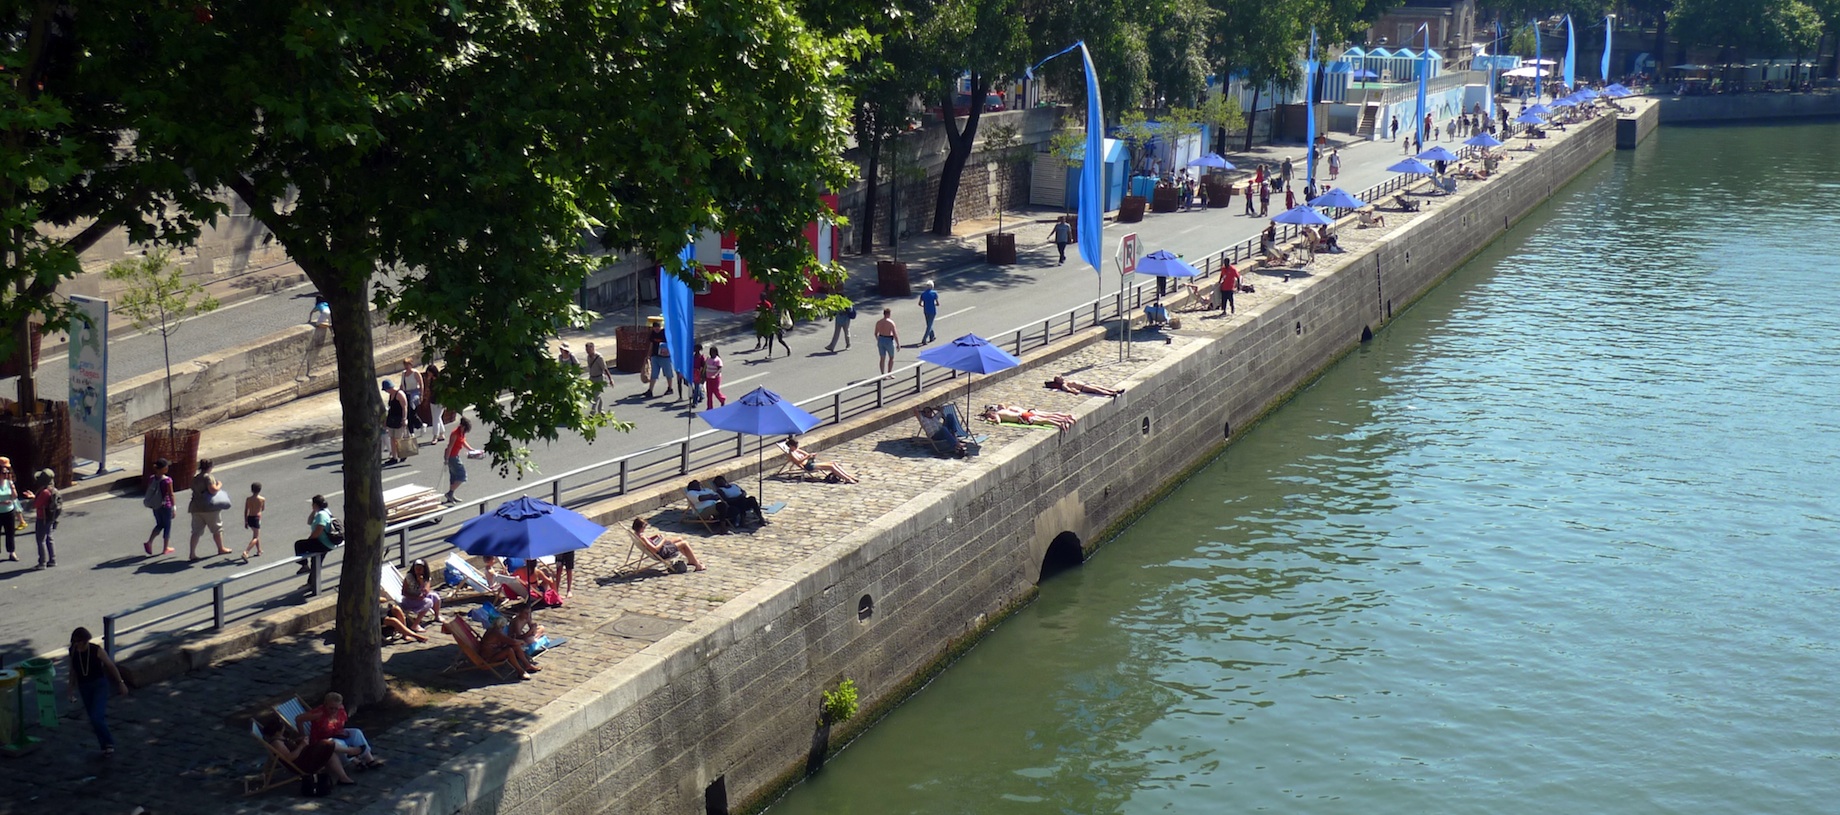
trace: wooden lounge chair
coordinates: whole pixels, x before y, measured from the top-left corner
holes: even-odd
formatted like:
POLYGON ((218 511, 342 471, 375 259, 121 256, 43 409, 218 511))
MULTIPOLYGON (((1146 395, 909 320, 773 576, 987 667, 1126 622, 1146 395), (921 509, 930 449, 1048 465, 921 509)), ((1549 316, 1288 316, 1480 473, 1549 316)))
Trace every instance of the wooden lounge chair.
POLYGON ((654 568, 667 573, 679 571, 680 560, 661 558, 642 542, 638 533, 627 528, 629 547, 624 560, 617 573, 621 575, 631 575, 654 568))
POLYGON ((962 457, 964 452, 961 440, 952 438, 941 421, 923 416, 922 411, 930 408, 924 407, 915 409, 913 414, 919 426, 917 437, 930 446, 936 455, 948 457, 962 457))
POLYGON ((724 532, 727 528, 727 519, 721 502, 714 503, 701 512, 697 511, 695 501, 686 489, 684 496, 687 504, 681 512, 680 522, 687 526, 697 524, 712 532, 724 532))
POLYGON ((776 477, 790 475, 806 480, 823 478, 823 474, 810 470, 805 469, 801 463, 793 458, 791 450, 785 442, 777 442, 776 446, 785 458, 781 469, 775 473, 776 477))
POLYGON ((497 594, 497 589, 487 577, 461 556, 456 554, 448 557, 445 562, 446 566, 461 575, 464 585, 479 593, 491 595, 497 594))
POLYGON ((310 711, 299 696, 294 696, 288 700, 273 707, 273 711, 280 719, 286 728, 295 733, 299 733, 298 720, 310 711))
POLYGON ((262 793, 290 783, 310 774, 305 772, 267 740, 263 738, 262 730, 258 722, 252 720, 250 730, 255 740, 262 745, 267 760, 259 776, 248 776, 244 778, 245 796, 262 793))
POLYGON ((478 635, 461 615, 456 615, 443 622, 442 628, 453 637, 460 653, 453 662, 443 672, 450 672, 472 670, 484 670, 492 673, 495 678, 505 678, 498 668, 503 667, 517 668, 508 657, 495 661, 488 661, 482 654, 482 646, 478 635))

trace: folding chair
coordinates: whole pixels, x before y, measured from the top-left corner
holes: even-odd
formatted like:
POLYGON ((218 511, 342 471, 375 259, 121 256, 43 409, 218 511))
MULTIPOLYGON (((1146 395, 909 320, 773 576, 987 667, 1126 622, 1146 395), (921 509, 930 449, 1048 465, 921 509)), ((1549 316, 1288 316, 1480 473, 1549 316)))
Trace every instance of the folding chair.
POLYGON ((299 733, 298 720, 310 711, 299 696, 295 696, 284 702, 274 706, 273 710, 289 731, 299 733))
POLYGON ((700 524, 706 529, 713 532, 721 532, 726 529, 727 521, 722 503, 718 502, 711 505, 702 512, 697 511, 695 501, 686 490, 685 494, 686 506, 681 513, 680 522, 687 526, 694 524, 700 524))
POLYGON ((661 558, 641 542, 639 534, 627 528, 629 545, 625 558, 616 572, 617 575, 627 575, 655 568, 669 573, 675 570, 676 559, 661 558))
POLYGON ((509 575, 493 575, 492 579, 495 585, 499 587, 506 599, 516 602, 534 603, 534 599, 530 590, 520 578, 509 575))
POLYGON ((511 661, 509 657, 494 661, 489 661, 482 656, 482 647, 478 636, 461 615, 455 615, 442 623, 442 628, 453 637, 460 654, 443 672, 450 672, 472 670, 485 670, 493 674, 494 678, 505 678, 499 670, 500 666, 511 666, 511 661))
POLYGON ((445 565, 460 574, 465 585, 477 592, 487 594, 497 594, 496 588, 479 570, 459 555, 451 555, 445 560, 445 565))
POLYGON ((929 408, 924 407, 915 409, 914 414, 920 428, 917 437, 930 446, 935 454, 948 457, 961 456, 961 440, 952 437, 941 421, 924 416, 922 412, 929 408))
POLYGON ((264 737, 259 723, 252 719, 250 730, 255 740, 261 744, 267 759, 260 776, 248 776, 244 778, 245 796, 262 793, 290 783, 311 774, 304 772, 264 737))
POLYGON ((775 473, 775 477, 790 475, 795 475, 802 479, 809 480, 815 478, 822 479, 823 475, 812 470, 808 470, 791 456, 791 450, 785 442, 777 442, 775 446, 779 449, 785 459, 781 469, 775 473))
POLYGON ((382 564, 380 574, 380 589, 387 598, 401 606, 403 598, 404 577, 394 564, 386 562, 382 564))

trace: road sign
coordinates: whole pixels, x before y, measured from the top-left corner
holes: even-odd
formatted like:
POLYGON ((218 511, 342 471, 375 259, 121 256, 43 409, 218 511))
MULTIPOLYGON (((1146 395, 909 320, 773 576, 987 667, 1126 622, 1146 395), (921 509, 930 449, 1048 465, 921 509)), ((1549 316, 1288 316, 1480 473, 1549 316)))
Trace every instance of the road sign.
POLYGON ((1123 236, 1120 241, 1119 248, 1119 262, 1122 275, 1129 275, 1135 273, 1139 252, 1138 236, 1135 232, 1123 236))

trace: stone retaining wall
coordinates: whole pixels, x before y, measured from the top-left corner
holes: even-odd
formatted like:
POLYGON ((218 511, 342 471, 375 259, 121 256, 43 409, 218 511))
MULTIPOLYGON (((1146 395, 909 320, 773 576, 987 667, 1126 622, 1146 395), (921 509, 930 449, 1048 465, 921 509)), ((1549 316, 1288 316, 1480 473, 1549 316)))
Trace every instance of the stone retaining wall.
POLYGON ((1659 104, 1648 100, 1636 100, 1634 115, 1623 115, 1618 119, 1616 145, 1618 149, 1633 149, 1649 136, 1660 123, 1659 104))
POLYGON ((1803 118, 1840 117, 1840 93, 1829 90, 1810 93, 1752 93, 1658 98, 1660 122, 1664 124, 1711 123, 1726 121, 1749 121, 1778 118, 1803 118))
MULTIPOLYGON (((1089 402, 1072 431, 1038 434, 966 462, 963 473, 849 535, 534 713, 519 733, 482 745, 371 811, 449 813, 702 812, 715 789, 733 810, 756 808, 799 776, 818 729, 819 694, 846 676, 857 682, 865 710, 892 704, 1034 591, 1044 554, 1055 541, 1079 540, 1088 550, 1245 429, 1550 196, 1554 190, 1613 149, 1616 120, 1605 117, 1580 127, 1536 153, 1519 153, 1506 175, 1464 189, 1362 252, 1322 262, 1337 267, 1297 282, 1224 335, 1145 365, 1122 398, 1089 402)), ((1064 342, 1071 345, 1099 340, 1094 329, 1064 342)))

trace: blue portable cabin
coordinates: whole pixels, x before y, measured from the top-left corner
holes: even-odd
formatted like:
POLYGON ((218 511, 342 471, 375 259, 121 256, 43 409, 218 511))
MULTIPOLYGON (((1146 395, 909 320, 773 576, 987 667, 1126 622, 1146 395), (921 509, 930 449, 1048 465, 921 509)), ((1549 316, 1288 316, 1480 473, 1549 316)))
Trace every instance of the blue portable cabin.
MULTIPOLYGON (((1106 138, 1101 145, 1104 155, 1104 172, 1102 176, 1103 210, 1109 212, 1118 208, 1125 193, 1126 179, 1129 175, 1128 156, 1124 142, 1116 139, 1106 138)), ((1081 168, 1067 167, 1066 172, 1064 207, 1077 211, 1081 168)))

